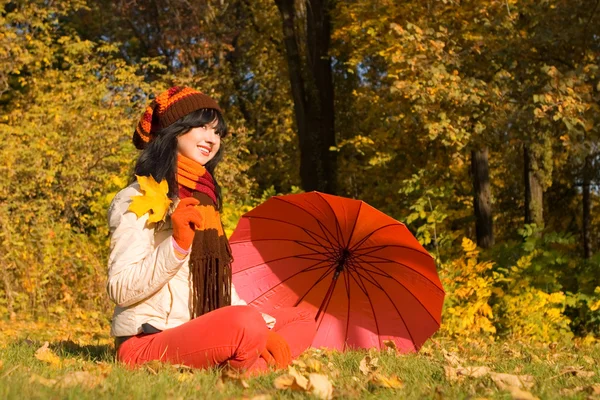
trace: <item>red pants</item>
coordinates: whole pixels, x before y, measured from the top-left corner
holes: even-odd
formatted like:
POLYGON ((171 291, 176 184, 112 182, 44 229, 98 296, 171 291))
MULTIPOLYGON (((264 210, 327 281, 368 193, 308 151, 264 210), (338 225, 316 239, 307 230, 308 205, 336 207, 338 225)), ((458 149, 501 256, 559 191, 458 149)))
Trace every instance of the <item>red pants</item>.
MULTIPOLYGON (((129 339, 120 346, 116 358, 132 367, 153 360, 157 360, 199 368, 208 368, 228 364, 237 369, 247 369, 259 371, 268 369, 266 362, 258 356, 265 349, 268 330, 260 313, 250 306, 230 306, 213 311, 174 328, 155 334, 140 334, 129 339)), ((295 308, 284 308, 270 314, 277 320, 273 330, 286 339, 290 346, 292 358, 296 357, 311 345, 316 332, 316 325, 314 319, 308 312, 295 308)))

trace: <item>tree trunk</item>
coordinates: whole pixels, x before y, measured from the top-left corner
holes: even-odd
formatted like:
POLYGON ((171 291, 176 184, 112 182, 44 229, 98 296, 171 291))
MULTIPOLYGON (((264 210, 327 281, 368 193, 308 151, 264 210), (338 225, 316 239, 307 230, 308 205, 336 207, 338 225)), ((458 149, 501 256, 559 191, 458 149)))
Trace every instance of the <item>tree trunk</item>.
POLYGON ((474 197, 474 208, 476 220, 476 233, 478 246, 485 248, 490 248, 494 243, 492 214, 491 207, 491 192, 489 176, 488 161, 488 148, 484 148, 476 150, 472 150, 471 157, 471 170, 473 179, 474 197))
POLYGON ((530 150, 527 146, 524 146, 524 169, 525 191, 525 224, 535 224, 539 229, 543 229, 544 225, 543 212, 543 190, 540 179, 534 167, 535 160, 532 158, 533 156, 530 150))
POLYGON ((306 16, 306 37, 300 37, 295 23, 296 13, 295 0, 275 0, 283 20, 283 32, 289 76, 294 106, 301 156, 300 174, 303 190, 308 191, 316 190, 334 194, 336 190, 336 153, 329 150, 335 144, 333 88, 331 60, 328 54, 330 42, 330 25, 329 4, 328 0, 308 0, 306 16), (298 43, 305 42, 306 54, 302 57, 298 43))
POLYGON ((591 223, 591 207, 590 186, 591 182, 590 175, 590 170, 591 164, 589 155, 585 161, 583 172, 583 184, 582 191, 583 199, 582 232, 583 251, 585 260, 591 258, 591 237, 590 233, 591 223))

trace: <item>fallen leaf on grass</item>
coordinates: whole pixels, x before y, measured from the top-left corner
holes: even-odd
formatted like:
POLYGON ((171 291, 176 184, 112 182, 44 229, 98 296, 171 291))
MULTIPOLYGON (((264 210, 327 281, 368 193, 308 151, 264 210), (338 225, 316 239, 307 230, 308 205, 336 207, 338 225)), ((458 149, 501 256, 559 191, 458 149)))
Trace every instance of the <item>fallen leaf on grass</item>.
POLYGON ((331 400, 333 396, 333 386, 326 375, 314 373, 310 373, 309 375, 310 391, 313 395, 323 400, 331 400))
POLYGON ((112 371, 113 365, 109 363, 100 361, 96 361, 90 369, 93 371, 97 371, 101 373, 101 374, 105 376, 109 375, 112 371))
POLYGON ((310 393, 322 400, 328 400, 332 399, 333 393, 333 386, 326 375, 314 373, 310 373, 307 378, 297 371, 294 366, 288 366, 288 373, 287 373, 276 378, 274 382, 275 389, 283 390, 287 389, 310 393))
POLYGON ((179 374, 177 377, 178 382, 182 382, 180 383, 186 382, 192 378, 194 376, 191 374, 179 374))
POLYGON ((527 389, 533 387, 535 383, 533 377, 529 375, 515 375, 511 374, 490 372, 490 376, 499 389, 506 390, 510 387, 515 387, 521 389, 527 389))
POLYGON ((289 389, 293 390, 306 391, 308 390, 309 382, 307 378, 298 373, 296 369, 292 366, 289 366, 287 374, 282 375, 275 379, 274 384, 275 388, 280 389, 289 389))
POLYGON ((55 385, 57 381, 56 379, 50 379, 34 374, 30 376, 29 383, 38 383, 48 387, 51 387, 55 385))
POLYGON ((445 373, 448 380, 452 381, 456 381, 460 380, 464 377, 479 378, 488 375, 490 372, 490 368, 483 366, 460 367, 454 368, 455 367, 444 366, 445 373))
POLYGON ((373 358, 369 355, 366 355, 360 362, 359 370, 365 375, 368 375, 378 370, 378 358, 373 358))
POLYGON ((46 341, 43 346, 38 349, 35 353, 36 358, 53 366, 59 366, 61 363, 61 359, 54 353, 49 348, 49 343, 50 342, 46 341))
POLYGON ((570 375, 582 378, 586 378, 591 377, 595 375, 595 372, 591 371, 584 371, 582 366, 567 366, 561 371, 561 375, 570 375))
POLYGON ((595 363, 594 359, 591 357, 587 356, 583 356, 582 358, 587 364, 594 365, 595 363))
POLYGON ((164 369, 166 364, 160 361, 156 360, 152 360, 143 364, 146 369, 154 375, 157 375, 160 370, 164 369))
POLYGON ((533 395, 529 392, 522 389, 515 387, 511 386, 504 389, 507 390, 511 395, 512 399, 517 400, 539 400, 539 398, 533 395))
POLYGON ((587 386, 580 386, 573 388, 564 388, 560 390, 560 394, 564 396, 573 396, 580 392, 584 392, 592 396, 596 396, 600 395, 600 385, 599 383, 587 386))
POLYGON ((458 357, 455 353, 446 351, 444 348, 442 351, 444 359, 451 365, 455 367, 459 367, 463 364, 463 360, 458 357))
POLYGON ((62 388, 68 388, 78 386, 90 389, 94 388, 99 385, 104 381, 104 378, 90 373, 86 371, 75 371, 64 376, 57 381, 56 386, 62 388))
POLYGON ((369 378, 368 382, 376 386, 377 387, 398 389, 403 387, 403 384, 395 374, 389 377, 383 375, 379 373, 373 373, 369 378))
POLYGON ((392 340, 385 340, 383 341, 384 349, 391 353, 397 353, 398 351, 396 343, 392 340))
POLYGON ((322 366, 321 362, 313 358, 310 358, 305 361, 305 363, 307 371, 312 372, 318 373, 322 370, 322 366))
POLYGON ((236 371, 231 369, 226 368, 221 372, 220 381, 222 387, 225 382, 231 382, 240 386, 245 389, 249 388, 249 384, 247 382, 240 373, 236 371))

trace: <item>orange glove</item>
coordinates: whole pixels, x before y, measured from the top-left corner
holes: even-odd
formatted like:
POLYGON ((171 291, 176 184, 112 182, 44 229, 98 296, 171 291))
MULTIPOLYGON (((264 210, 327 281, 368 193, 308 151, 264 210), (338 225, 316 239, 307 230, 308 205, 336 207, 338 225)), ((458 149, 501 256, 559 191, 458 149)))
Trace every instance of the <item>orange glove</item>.
POLYGON ((195 227, 201 225, 202 220, 199 212, 195 206, 199 204, 198 200, 192 197, 189 197, 181 200, 171 216, 173 231, 173 238, 180 247, 185 250, 190 249, 195 233, 195 227))
POLYGON ((288 343, 282 336, 275 332, 270 330, 268 334, 266 348, 261 354, 261 357, 264 358, 268 365, 275 365, 279 368, 286 368, 291 362, 291 351, 288 343))

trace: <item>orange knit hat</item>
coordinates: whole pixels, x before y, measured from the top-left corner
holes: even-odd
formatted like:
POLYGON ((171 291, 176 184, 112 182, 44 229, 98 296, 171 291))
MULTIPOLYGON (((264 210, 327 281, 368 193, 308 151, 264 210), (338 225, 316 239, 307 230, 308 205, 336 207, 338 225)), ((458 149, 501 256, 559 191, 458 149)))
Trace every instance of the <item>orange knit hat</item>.
POLYGON ((165 128, 186 115, 194 111, 201 109, 215 109, 222 112, 217 102, 210 97, 198 91, 188 87, 173 87, 159 95, 148 105, 137 126, 133 135, 133 142, 137 149, 144 149, 147 145, 155 136, 158 130, 165 128))

